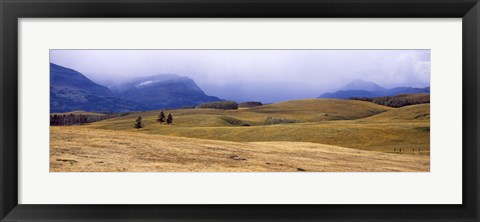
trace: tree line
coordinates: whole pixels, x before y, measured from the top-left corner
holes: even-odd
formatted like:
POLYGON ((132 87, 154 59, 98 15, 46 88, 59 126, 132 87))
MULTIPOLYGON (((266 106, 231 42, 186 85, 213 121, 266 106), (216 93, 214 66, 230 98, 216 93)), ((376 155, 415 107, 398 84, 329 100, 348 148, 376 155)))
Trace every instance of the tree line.
POLYGON ((349 99, 355 100, 366 101, 381 105, 397 108, 409 105, 422 104, 426 103, 430 103, 430 95, 428 94, 404 94, 406 95, 389 96, 372 98, 360 97, 353 97, 349 99))
POLYGON ((114 115, 107 114, 103 115, 88 115, 78 114, 76 115, 72 113, 68 114, 56 114, 50 115, 50 125, 53 126, 61 126, 78 125, 82 125, 86 123, 89 123, 98 121, 114 117, 114 115))
POLYGON ((201 104, 196 107, 199 108, 203 108, 220 109, 225 109, 223 110, 230 109, 238 109, 239 104, 234 101, 219 101, 217 102, 210 102, 201 104))

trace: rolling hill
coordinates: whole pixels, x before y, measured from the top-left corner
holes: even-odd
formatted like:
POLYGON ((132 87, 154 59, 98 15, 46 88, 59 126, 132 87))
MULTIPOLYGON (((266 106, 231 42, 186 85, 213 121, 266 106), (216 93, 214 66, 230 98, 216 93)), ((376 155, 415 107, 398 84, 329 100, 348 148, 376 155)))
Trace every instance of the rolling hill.
POLYGON ((156 120, 160 110, 132 113, 127 115, 78 126, 51 126, 50 168, 52 172, 82 172, 86 171, 127 172, 296 172, 302 171, 313 172, 390 172, 395 171, 412 172, 417 171, 428 172, 430 168, 430 104, 423 104, 394 108, 378 105, 367 101, 324 99, 305 99, 288 101, 256 107, 233 110, 205 109, 183 109, 163 110, 174 115, 173 125, 161 125, 156 120), (268 125, 264 120, 269 117, 288 118, 299 122, 268 125), (137 116, 142 116, 145 127, 138 131, 132 127, 137 116))
MULTIPOLYGON (((269 117, 282 117, 297 120, 302 123, 335 120, 343 120, 363 118, 387 111, 392 109, 392 108, 375 104, 370 102, 351 100, 317 99, 306 99, 304 100, 295 100, 245 109, 231 110, 209 109, 177 109, 164 111, 167 113, 171 112, 175 119, 175 123, 184 127, 195 127, 202 126, 206 127, 233 126, 227 121, 225 121, 225 117, 233 118, 245 122, 250 123, 250 125, 264 125, 264 121, 269 117)), ((101 122, 97 125, 106 129, 114 128, 117 129, 130 129, 130 123, 132 119, 141 115, 145 121, 154 123, 160 111, 156 110, 133 114, 101 122)))
MULTIPOLYGON (((242 142, 289 141, 308 142, 374 151, 391 152, 395 148, 419 148, 424 151, 429 151, 429 132, 417 130, 423 127, 429 127, 429 119, 418 118, 413 120, 409 118, 401 119, 402 116, 411 116, 405 113, 411 108, 399 109, 378 105, 370 102, 351 100, 319 99, 307 99, 290 101, 246 109, 232 110, 200 109, 187 109, 167 110, 166 113, 171 113, 174 117, 174 124, 170 126, 161 126, 155 121, 160 110, 132 114, 125 116, 93 123, 85 127, 106 130, 135 131, 131 125, 140 114, 143 118, 145 126, 140 132, 150 134, 242 142), (265 121, 269 116, 296 120, 300 123, 266 125, 265 121), (385 120, 390 116, 397 116, 396 120, 392 122, 381 120, 384 118, 374 119, 376 115, 385 115, 385 120)), ((429 108, 419 110, 418 115, 429 113, 429 108)))
POLYGON ((393 109, 389 111, 373 116, 363 119, 365 121, 380 121, 384 122, 401 121, 407 121, 430 120, 430 104, 419 104, 415 105, 405 106, 397 109, 393 109))

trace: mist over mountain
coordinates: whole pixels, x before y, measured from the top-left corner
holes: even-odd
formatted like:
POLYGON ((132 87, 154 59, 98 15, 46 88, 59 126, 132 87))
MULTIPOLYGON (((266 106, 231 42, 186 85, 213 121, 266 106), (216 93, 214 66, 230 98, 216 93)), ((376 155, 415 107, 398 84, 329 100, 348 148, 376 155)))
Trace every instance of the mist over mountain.
POLYGON ((116 96, 129 100, 136 101, 147 105, 149 109, 168 108, 179 108, 187 106, 195 106, 207 102, 219 101, 222 99, 212 96, 206 95, 197 85, 192 79, 172 74, 166 74, 164 75, 156 75, 148 77, 142 77, 118 86, 110 87, 116 96))
POLYGON ((118 98, 107 88, 95 83, 77 71, 50 63, 50 112, 66 112, 78 110, 104 112, 123 112, 135 110, 141 110, 147 108, 143 104, 118 98))
MULTIPOLYGON (((216 84, 208 85, 209 92, 216 96, 207 95, 197 84, 193 79, 175 74, 162 74, 129 78, 106 87, 93 81, 78 71, 51 63, 50 68, 50 104, 51 112, 65 112, 78 110, 102 112, 123 112, 172 108, 192 107, 207 102, 220 101, 224 99, 234 100, 238 102, 252 101, 271 102, 309 98, 314 98, 323 91, 321 87, 315 87, 318 94, 312 93, 312 89, 302 91, 306 86, 290 83, 280 83, 274 78, 269 84, 252 82, 251 84, 234 79, 228 80, 224 79, 216 84)), ((353 97, 369 97, 392 96, 401 94, 430 93, 430 87, 421 88, 403 87, 385 88, 373 82, 357 79, 337 88, 340 90, 321 94, 318 98, 326 98, 347 99, 353 97)), ((315 81, 309 81, 308 87, 315 85, 315 81)))
POLYGON ((353 81, 348 83, 339 89, 344 91, 349 90, 356 90, 375 91, 381 91, 386 89, 382 87, 375 83, 359 79, 353 81))
POLYGON ((354 97, 365 97, 369 98, 385 96, 393 96, 403 94, 430 93, 430 87, 419 88, 409 87, 398 87, 387 89, 382 87, 375 83, 367 81, 361 80, 356 80, 346 84, 338 90, 339 91, 324 93, 317 98, 325 98, 346 99, 354 97))
POLYGON ((78 110, 101 112, 123 112, 169 108, 180 108, 186 106, 195 106, 203 102, 218 101, 221 99, 215 97, 206 95, 196 84, 192 79, 172 74, 160 75, 138 78, 124 84, 107 88, 96 83, 91 80, 78 71, 50 63, 50 112, 66 112, 78 110))
MULTIPOLYGON (((223 99, 241 102, 252 100, 270 103, 301 98, 314 98, 326 92, 334 92, 351 80, 360 79, 371 81, 385 88, 392 88, 401 86, 420 87, 430 86, 430 50, 165 50, 132 50, 50 50, 50 62, 71 68, 80 72, 96 83, 112 88, 133 81, 136 77, 160 74, 180 74, 191 79, 208 95, 216 96, 223 99)), ((365 88, 355 87, 347 90, 365 90, 365 88)))

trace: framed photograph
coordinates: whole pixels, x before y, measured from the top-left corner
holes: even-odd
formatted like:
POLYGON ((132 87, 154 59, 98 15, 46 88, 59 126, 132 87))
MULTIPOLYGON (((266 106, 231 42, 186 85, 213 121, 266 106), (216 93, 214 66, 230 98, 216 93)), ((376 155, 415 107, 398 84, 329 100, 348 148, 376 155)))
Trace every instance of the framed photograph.
POLYGON ((479 118, 479 5, 477 0, 351 1, 314 0, 310 1, 275 0, 271 1, 166 1, 162 0, 134 1, 101 1, 79 0, 51 1, 1 1, 1 110, 0 114, 1 148, 0 221, 97 221, 101 220, 154 221, 200 220, 205 221, 361 221, 370 220, 393 221, 479 221, 479 118))

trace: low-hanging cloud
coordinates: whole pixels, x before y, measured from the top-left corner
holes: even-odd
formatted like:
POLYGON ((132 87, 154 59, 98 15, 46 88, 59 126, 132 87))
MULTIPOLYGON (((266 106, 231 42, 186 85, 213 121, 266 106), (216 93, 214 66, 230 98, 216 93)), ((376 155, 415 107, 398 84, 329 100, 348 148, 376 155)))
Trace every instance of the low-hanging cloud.
POLYGON ((98 83, 105 85, 119 84, 135 77, 163 74, 176 74, 192 78, 207 94, 226 99, 231 99, 239 101, 256 100, 264 102, 274 102, 290 99, 309 98, 316 97, 325 92, 333 91, 350 81, 358 79, 374 82, 384 87, 389 88, 401 86, 425 87, 430 85, 430 50, 50 50, 50 62, 77 70, 98 83))

